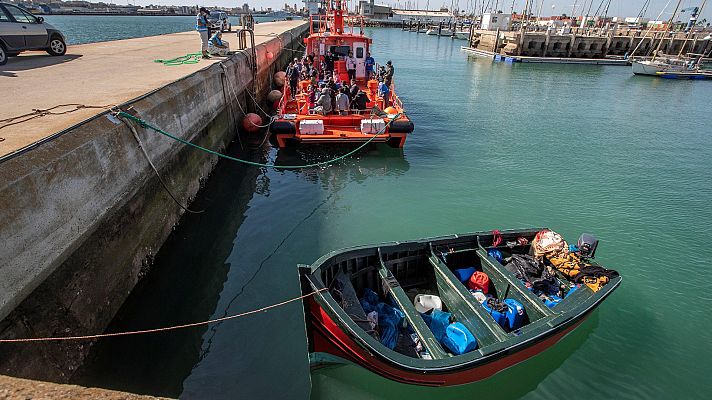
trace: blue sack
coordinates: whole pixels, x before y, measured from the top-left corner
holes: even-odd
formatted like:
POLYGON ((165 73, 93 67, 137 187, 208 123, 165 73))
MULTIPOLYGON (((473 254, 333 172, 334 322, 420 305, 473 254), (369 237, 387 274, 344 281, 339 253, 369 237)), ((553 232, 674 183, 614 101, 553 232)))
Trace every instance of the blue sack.
POLYGON ((492 249, 488 250, 488 255, 493 258, 497 260, 500 264, 501 263, 503 262, 503 258, 502 254, 499 250, 495 249, 492 249))
POLYGON ((468 268, 466 268, 454 270, 453 272, 458 279, 463 283, 469 281, 469 280, 476 270, 476 268, 472 267, 468 268))
POLYGON ((380 301, 379 295, 369 288, 365 288, 363 297, 359 301, 362 307, 367 314, 375 310, 376 307, 380 301))
POLYGON ((381 337, 381 343, 385 346, 391 349, 395 348, 405 315, 402 311, 385 303, 378 303, 374 310, 378 313, 378 324, 380 328, 381 337))
POLYGON ((448 325, 444 336, 441 342, 450 352, 456 355, 464 354, 477 348, 477 343, 476 339, 468 329, 460 322, 455 322, 448 325))
POLYGON ((426 319, 426 323, 438 341, 441 341, 445 335, 447 327, 450 323, 451 313, 441 311, 436 309, 433 309, 430 315, 430 323, 426 319))
POLYGON ((581 286, 579 285, 572 287, 565 296, 564 298, 567 298, 569 296, 574 292, 581 286))
POLYGON ((543 300, 546 306, 550 308, 552 308, 557 305, 562 301, 562 298, 558 296, 554 295, 549 295, 551 296, 545 296, 543 300))

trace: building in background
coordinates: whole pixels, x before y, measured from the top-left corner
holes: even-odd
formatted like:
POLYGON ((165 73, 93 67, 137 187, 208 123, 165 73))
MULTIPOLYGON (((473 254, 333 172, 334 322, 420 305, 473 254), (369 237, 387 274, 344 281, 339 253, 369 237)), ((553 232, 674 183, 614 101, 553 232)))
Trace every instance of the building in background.
POLYGON ((512 14, 494 13, 484 13, 482 16, 481 25, 481 29, 486 30, 491 30, 493 31, 498 29, 502 31, 510 31, 512 24, 512 14))

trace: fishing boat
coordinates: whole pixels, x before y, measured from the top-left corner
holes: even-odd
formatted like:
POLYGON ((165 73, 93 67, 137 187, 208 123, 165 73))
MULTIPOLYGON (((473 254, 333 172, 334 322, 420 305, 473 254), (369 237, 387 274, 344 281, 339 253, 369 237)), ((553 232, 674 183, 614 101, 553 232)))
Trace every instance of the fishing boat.
POLYGON ((312 368, 341 363, 355 363, 389 379, 408 384, 428 386, 444 386, 464 384, 487 378, 502 370, 536 355, 551 347, 583 322, 620 284, 621 278, 617 275, 595 291, 587 285, 577 284, 558 273, 557 277, 568 289, 555 305, 548 303, 506 266, 502 265, 509 257, 528 254, 532 248, 532 242, 544 229, 524 229, 473 233, 349 248, 327 254, 310 266, 300 265, 299 271, 312 368), (442 329, 435 326, 437 304, 442 312, 449 312, 447 334, 469 331, 476 340, 477 347, 458 354, 441 335, 442 329), (506 298, 505 302, 520 304, 521 326, 509 329, 507 324, 502 325, 501 315, 484 306, 493 298, 506 298), (381 316, 389 307, 404 318, 394 346, 383 344, 388 334, 381 316), (462 281, 462 270, 488 275, 487 299, 484 304, 478 296, 484 296, 462 281), (381 313, 366 312, 371 297, 382 299, 381 313), (420 302, 424 299, 434 298, 434 309, 425 312, 420 302))
POLYGON ((308 90, 311 80, 305 80, 298 82, 297 93, 291 93, 290 85, 285 85, 282 96, 277 108, 277 115, 270 127, 272 137, 281 148, 294 144, 301 144, 386 143, 392 147, 403 148, 408 134, 414 130, 414 125, 406 114, 401 99, 396 95, 393 82, 386 97, 380 95, 378 91, 379 82, 367 74, 366 61, 373 40, 364 34, 364 20, 360 17, 348 17, 347 2, 343 0, 330 0, 325 2, 327 9, 325 15, 310 16, 310 29, 308 37, 304 38, 305 54, 315 57, 315 68, 321 72, 320 61, 328 56, 333 62, 333 68, 341 82, 349 84, 349 77, 346 67, 346 58, 351 53, 356 61, 355 79, 360 90, 366 97, 366 109, 355 108, 353 101, 348 110, 341 113, 331 112, 324 115, 309 107, 308 90))

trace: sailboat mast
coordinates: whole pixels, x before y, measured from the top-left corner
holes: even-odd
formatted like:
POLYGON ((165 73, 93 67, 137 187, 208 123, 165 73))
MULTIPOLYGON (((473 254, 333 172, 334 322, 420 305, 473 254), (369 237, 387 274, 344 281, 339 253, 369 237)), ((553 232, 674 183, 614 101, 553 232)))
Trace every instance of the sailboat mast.
MULTIPOLYGON (((665 33, 666 35, 672 26, 675 17, 680 6, 682 2, 682 0, 678 0, 676 7, 671 17, 668 22, 668 26, 666 28, 665 33)), ((660 49, 661 49, 664 38, 661 38, 655 51, 653 54, 652 60, 653 62, 656 58, 658 54, 660 49)))
MULTIPOLYGON (((688 41, 692 35, 694 31, 693 27, 692 27, 687 34, 684 41, 678 54, 679 58, 682 54, 686 46, 688 41)), ((698 11, 698 15, 701 15, 704 8, 706 4, 707 0, 703 0, 703 1, 698 11)))

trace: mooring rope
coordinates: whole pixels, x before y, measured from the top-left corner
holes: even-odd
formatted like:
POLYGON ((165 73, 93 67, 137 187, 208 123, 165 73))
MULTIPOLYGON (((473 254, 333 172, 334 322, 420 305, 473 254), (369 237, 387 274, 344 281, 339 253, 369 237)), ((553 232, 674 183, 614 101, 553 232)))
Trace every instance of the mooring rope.
POLYGON ((271 309, 280 307, 293 302, 298 301, 316 294, 323 291, 328 290, 328 288, 322 288, 307 294, 257 309, 241 313, 219 318, 198 322, 172 326, 134 331, 117 332, 101 334, 76 336, 56 337, 22 338, 14 339, 0 339, 0 343, 14 343, 37 342, 60 341, 83 340, 91 340, 112 337, 145 334, 156 333, 212 324, 213 323, 226 321, 266 311, 271 309))
POLYGON ((302 169, 323 166, 335 163, 352 155, 364 148, 376 138, 382 134, 391 123, 400 117, 402 113, 398 114, 393 118, 381 129, 365 142, 353 150, 330 160, 302 165, 279 165, 259 163, 237 158, 211 150, 178 137, 150 124, 144 120, 122 111, 118 111, 116 115, 122 117, 135 121, 144 128, 147 128, 184 144, 213 155, 230 160, 253 166, 280 169, 302 169))
POLYGON ((188 53, 188 54, 178 57, 171 59, 165 59, 167 60, 159 59, 153 61, 157 63, 161 63, 166 66, 177 66, 187 64, 195 64, 199 63, 203 53, 188 53))
POLYGON ((154 172, 163 188, 175 203, 186 212, 196 214, 203 213, 205 210, 193 210, 179 201, 162 177, 159 172, 157 168, 152 161, 135 128, 130 121, 124 118, 120 118, 130 129, 137 143, 145 158, 154 172))
POLYGON ((71 113, 85 109, 102 109, 109 110, 116 107, 115 105, 88 105, 77 103, 66 103, 43 109, 32 109, 31 112, 3 119, 0 119, 0 129, 19 124, 38 118, 49 115, 62 115, 71 113), (74 107, 64 111, 54 111, 59 108, 65 108, 68 107, 74 107))

